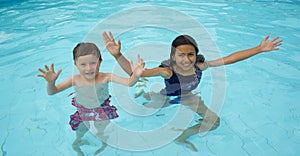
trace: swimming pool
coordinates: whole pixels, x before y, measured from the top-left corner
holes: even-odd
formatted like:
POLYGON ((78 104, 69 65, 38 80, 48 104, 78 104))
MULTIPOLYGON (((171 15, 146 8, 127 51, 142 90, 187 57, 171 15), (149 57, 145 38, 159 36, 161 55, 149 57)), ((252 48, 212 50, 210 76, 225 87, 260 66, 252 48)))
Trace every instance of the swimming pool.
MULTIPOLYGON (((224 97, 217 97, 224 100, 220 106, 221 125, 215 130, 207 133, 193 136, 189 140, 197 146, 200 152, 194 152, 184 146, 173 143, 169 143, 151 150, 128 150, 111 146, 106 148, 101 154, 106 155, 135 155, 140 156, 169 154, 170 155, 206 155, 298 155, 300 141, 300 107, 297 103, 299 99, 299 63, 299 40, 300 34, 299 1, 259 1, 249 0, 244 2, 230 1, 191 2, 187 1, 122 1, 117 4, 113 2, 85 1, 23 1, 1 2, 0 8, 1 24, 0 38, 1 54, 0 66, 1 76, 1 105, 0 116, 1 130, 0 139, 2 155, 76 155, 71 146, 76 134, 68 127, 69 116, 75 109, 71 106, 69 94, 72 89, 53 96, 47 96, 44 81, 36 77, 37 69, 45 64, 55 63, 56 67, 64 69, 58 80, 62 80, 72 74, 74 69, 71 50, 79 42, 92 39, 96 41, 93 31, 102 26, 108 31, 119 32, 116 36, 122 40, 122 49, 129 57, 132 52, 139 52, 147 58, 152 56, 151 61, 145 64, 154 66, 168 56, 170 43, 179 32, 192 32, 199 28, 181 29, 186 24, 181 22, 179 16, 184 16, 192 21, 187 24, 194 26, 191 22, 195 21, 206 30, 217 49, 218 55, 225 56, 235 51, 256 46, 265 35, 280 36, 284 41, 280 51, 257 55, 250 59, 225 67, 224 97), (143 12, 150 8, 153 16, 164 19, 154 24, 148 24, 143 12), (151 49, 153 44, 158 44, 160 48, 152 51, 165 49, 165 53, 158 52, 153 55, 146 55, 151 49), (133 20, 117 20, 115 15, 120 15, 127 18, 134 16, 133 20), (109 21, 119 21, 120 25, 110 25, 109 21), (135 21, 140 19, 142 23, 138 28, 135 21), (175 22, 179 23, 173 27, 168 24, 175 22), (141 12, 129 12, 133 9, 141 12), (117 29, 121 25, 124 29, 117 29), (149 47, 146 51, 143 47, 149 47)), ((121 95, 116 96, 113 101, 120 111, 120 117, 116 122, 119 126, 136 131, 147 131, 159 128, 170 120, 177 107, 165 108, 146 117, 135 116, 127 113, 118 105, 121 95)), ((199 90, 204 101, 209 106, 213 99, 213 70, 205 71, 199 90)), ((102 39, 99 35, 99 44, 103 54, 104 61, 101 70, 110 72, 118 69, 117 65, 101 44, 102 39)), ((91 155, 98 146, 100 142, 90 134, 85 136, 92 141, 91 145, 82 147, 86 154, 91 155)), ((201 40, 199 31, 188 35, 194 36, 208 59, 215 57, 208 51, 210 47, 201 47, 201 40)), ((151 82, 156 82, 160 87, 161 79, 151 79, 151 82)))

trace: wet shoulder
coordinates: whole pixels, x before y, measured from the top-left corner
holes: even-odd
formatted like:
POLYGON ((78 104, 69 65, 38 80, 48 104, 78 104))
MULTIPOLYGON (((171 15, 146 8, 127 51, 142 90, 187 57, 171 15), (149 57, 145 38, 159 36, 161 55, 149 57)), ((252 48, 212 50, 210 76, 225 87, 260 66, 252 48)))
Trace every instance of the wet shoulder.
POLYGON ((167 79, 171 78, 173 74, 173 70, 169 67, 163 67, 164 69, 162 75, 163 78, 167 79))
POLYGON ((206 70, 208 67, 207 63, 205 62, 199 62, 194 65, 202 71, 206 70))

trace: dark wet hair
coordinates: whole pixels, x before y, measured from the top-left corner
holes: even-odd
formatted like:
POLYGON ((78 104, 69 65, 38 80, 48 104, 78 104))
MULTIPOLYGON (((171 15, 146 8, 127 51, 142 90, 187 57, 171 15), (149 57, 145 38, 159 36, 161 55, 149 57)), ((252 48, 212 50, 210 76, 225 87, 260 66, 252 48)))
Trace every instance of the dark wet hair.
POLYGON ((177 36, 173 41, 171 47, 171 51, 169 60, 166 60, 161 63, 167 66, 171 66, 176 63, 172 60, 172 56, 174 56, 176 51, 176 48, 181 45, 191 45, 195 48, 196 54, 197 55, 196 58, 196 62, 204 62, 205 60, 204 56, 200 54, 199 56, 198 52, 199 54, 199 50, 196 42, 191 36, 187 35, 179 35, 181 36, 177 36))
POLYGON ((75 62, 78 58, 78 57, 87 55, 92 54, 99 58, 100 62, 102 59, 100 52, 100 51, 97 46, 93 43, 85 43, 81 42, 83 43, 78 43, 74 49, 73 50, 73 59, 75 62))

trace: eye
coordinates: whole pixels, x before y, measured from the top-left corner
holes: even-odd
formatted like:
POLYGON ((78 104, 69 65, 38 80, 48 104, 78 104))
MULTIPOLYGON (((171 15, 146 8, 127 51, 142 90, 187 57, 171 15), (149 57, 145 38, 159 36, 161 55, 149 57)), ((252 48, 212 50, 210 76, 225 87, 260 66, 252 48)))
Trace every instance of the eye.
POLYGON ((180 57, 183 57, 184 55, 185 54, 181 53, 177 55, 180 57))

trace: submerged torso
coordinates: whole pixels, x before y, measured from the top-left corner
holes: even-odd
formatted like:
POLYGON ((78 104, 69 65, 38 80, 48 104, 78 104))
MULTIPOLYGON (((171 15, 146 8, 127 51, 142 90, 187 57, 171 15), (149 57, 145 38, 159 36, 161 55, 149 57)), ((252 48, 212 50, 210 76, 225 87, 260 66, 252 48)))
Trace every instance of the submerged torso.
POLYGON ((74 86, 75 92, 76 92, 76 96, 75 97, 77 102, 84 107, 87 108, 91 109, 92 108, 96 108, 100 106, 109 96, 108 82, 103 84, 98 84, 87 86, 83 86, 77 87, 79 86, 74 86))
POLYGON ((172 71, 172 75, 169 79, 165 79, 165 85, 166 85, 165 89, 161 90, 161 94, 163 94, 169 96, 178 96, 190 93, 190 92, 196 88, 200 82, 202 74, 202 72, 195 64, 195 73, 191 75, 185 76, 175 72, 175 70, 171 69, 172 71))

